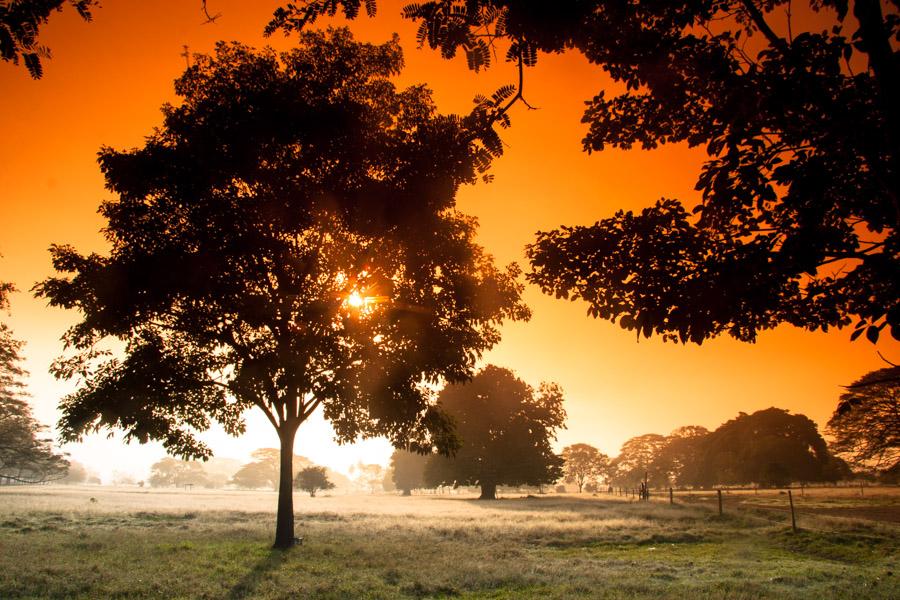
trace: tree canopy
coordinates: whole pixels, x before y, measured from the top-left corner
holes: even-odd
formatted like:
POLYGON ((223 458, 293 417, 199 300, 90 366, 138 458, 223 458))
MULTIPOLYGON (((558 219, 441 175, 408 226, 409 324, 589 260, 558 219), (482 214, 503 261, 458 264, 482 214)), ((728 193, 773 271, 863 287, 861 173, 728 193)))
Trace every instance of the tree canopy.
MULTIPOLYGON (((20 367, 22 342, 14 338, 13 333, 6 323, 0 322, 0 482, 29 483, 40 483, 65 477, 70 463, 63 457, 53 452, 49 439, 41 437, 46 427, 34 419, 27 397, 24 380, 27 372, 20 367)), ((0 282, 0 312, 9 308, 8 294, 15 290, 11 284, 0 282)))
POLYGON ((895 366, 870 372, 849 386, 841 396, 836 409, 827 425, 826 433, 834 437, 833 451, 861 467, 885 471, 896 470, 900 464, 900 367, 895 366))
POLYGON ((405 497, 411 495, 412 490, 425 487, 424 472, 426 463, 429 459, 429 455, 421 454, 398 449, 392 453, 390 464, 391 477, 396 489, 400 489, 405 497))
POLYGON ((309 493, 310 497, 314 497, 318 491, 324 491, 336 488, 335 484, 328 479, 325 467, 319 466, 309 466, 300 470, 295 477, 294 484, 296 488, 309 493))
POLYGON ((80 311, 82 319, 64 336, 68 354, 54 364, 57 377, 81 379, 81 386, 61 402, 60 430, 67 441, 101 428, 124 429, 126 440, 160 439, 170 453, 203 459, 211 453, 194 435, 216 421, 232 435, 243 431, 242 411, 255 405, 279 433, 281 444, 277 546, 293 544, 291 456, 296 430, 320 406, 340 442, 381 434, 398 446, 451 451, 456 444, 449 421, 434 404, 428 383, 465 380, 483 352, 497 343, 502 320, 528 318, 514 264, 502 271, 474 240, 476 222, 454 209, 457 187, 474 180, 488 165, 482 133, 468 130, 471 119, 437 114, 427 89, 418 85, 399 91, 389 79, 400 72, 403 56, 396 40, 380 45, 357 43, 347 29, 302 33, 295 48, 283 54, 220 42, 213 56, 199 56, 174 85, 181 103, 163 106, 163 122, 140 148, 125 151, 103 148, 98 161, 114 198, 101 206, 112 253, 83 255, 70 246, 53 246, 53 266, 60 274, 35 287, 52 305, 80 311), (108 340, 118 340, 126 347, 122 355, 109 354, 108 340))
MULTIPOLYGON (((403 15, 421 22, 417 38, 449 59, 461 50, 474 71, 489 65, 498 43, 507 43, 506 57, 521 69, 517 100, 522 92, 521 70, 536 63, 540 53, 574 49, 605 71, 617 85, 616 90, 601 90, 586 103, 584 148, 587 152, 678 143, 704 147, 708 156, 696 183, 703 199, 696 208, 665 197, 638 214, 619 212, 590 226, 568 226, 540 234, 527 251, 533 270, 527 277, 550 295, 588 302, 588 313, 644 335, 697 343, 724 333, 751 342, 760 331, 785 323, 812 330, 856 324, 853 338, 863 334, 874 343, 885 328, 900 340, 900 219, 898 137, 900 125, 900 68, 895 41, 900 31, 900 2, 873 0, 810 0, 802 5, 785 0, 605 1, 517 2, 510 0, 434 0, 407 5, 403 15)), ((316 0, 278 10, 269 28, 293 28, 342 7, 350 18, 359 12, 360 0, 316 0)))
POLYGON ((581 443, 568 446, 562 450, 561 455, 564 462, 563 471, 566 483, 576 483, 580 494, 587 484, 596 484, 598 479, 607 475, 609 468, 609 457, 601 452, 596 448, 588 444, 581 443))
POLYGON ((439 396, 440 404, 454 420, 462 446, 453 457, 432 456, 426 466, 425 479, 431 485, 480 485, 482 499, 495 499, 497 485, 536 485, 555 482, 562 474, 562 458, 553 453, 550 443, 556 436, 556 430, 565 427, 562 390, 554 383, 544 383, 536 390, 515 376, 512 371, 489 364, 467 383, 447 385, 439 396))
POLYGON ((154 487, 183 487, 189 485, 204 486, 208 485, 208 478, 203 466, 200 462, 179 460, 169 457, 165 457, 152 465, 149 480, 150 485, 154 487))

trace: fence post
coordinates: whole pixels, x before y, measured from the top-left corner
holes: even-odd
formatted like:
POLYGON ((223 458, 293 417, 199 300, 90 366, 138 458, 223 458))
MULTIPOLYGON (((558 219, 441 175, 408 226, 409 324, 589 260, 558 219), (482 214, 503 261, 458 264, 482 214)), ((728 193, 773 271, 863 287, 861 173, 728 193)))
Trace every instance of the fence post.
POLYGON ((789 488, 788 493, 789 500, 791 515, 791 519, 792 531, 795 532, 797 531, 796 521, 795 514, 794 505, 792 497, 792 493, 789 488))
POLYGON ((721 488, 717 490, 718 502, 718 507, 719 515, 722 516, 723 514, 723 501, 721 488))
POLYGON ((674 505, 673 489, 671 486, 669 489, 669 494, 670 504, 674 505))

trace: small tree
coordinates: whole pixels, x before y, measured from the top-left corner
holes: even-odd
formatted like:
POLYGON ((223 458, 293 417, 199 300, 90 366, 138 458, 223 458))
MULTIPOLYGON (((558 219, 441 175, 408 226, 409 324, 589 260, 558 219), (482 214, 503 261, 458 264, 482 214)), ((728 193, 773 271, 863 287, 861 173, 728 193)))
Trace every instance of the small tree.
POLYGON ((609 457, 591 445, 580 443, 565 447, 560 455, 564 461, 563 471, 566 483, 573 483, 577 485, 580 494, 587 483, 594 483, 607 472, 609 465, 609 457))
POLYGON ((336 485, 328 479, 325 467, 317 466, 309 466, 299 471, 294 480, 294 487, 301 490, 309 493, 310 497, 315 497, 317 491, 334 489, 336 485))
POLYGON ((395 450, 391 457, 391 470, 393 482, 397 489, 402 490, 403 496, 410 496, 413 489, 421 488, 425 486, 424 474, 429 455, 420 454, 403 450, 395 450))
MULTIPOLYGON (((24 378, 28 373, 19 366, 21 359, 20 351, 23 343, 14 338, 12 332, 5 323, 0 322, 0 482, 29 483, 39 483, 60 479, 66 476, 68 464, 64 457, 53 452, 48 438, 39 437, 46 428, 34 419, 25 391, 24 378)), ((15 290, 11 284, 0 283, 0 310, 8 309, 8 294, 15 290)))
POLYGON ((827 425, 826 433, 834 437, 833 451, 859 466, 888 471, 900 469, 900 367, 895 366, 870 372, 849 386, 841 396, 837 407, 827 425))
POLYGON ((499 340, 499 325, 506 319, 527 319, 515 265, 502 272, 474 241, 475 221, 454 210, 458 186, 474 181, 498 151, 499 139, 477 116, 462 118, 437 115, 428 91, 421 85, 398 91, 389 79, 401 71, 402 53, 396 40, 378 46, 355 42, 348 29, 301 33, 297 47, 283 54, 220 42, 213 57, 199 56, 175 85, 182 103, 164 108, 164 122, 139 149, 121 152, 105 148, 99 159, 108 186, 118 197, 101 206, 112 254, 83 256, 67 245, 52 248, 54 268, 63 275, 43 281, 35 290, 52 305, 81 311, 82 319, 65 336, 70 355, 55 363, 56 376, 80 379, 83 385, 61 402, 60 430, 67 441, 100 428, 120 428, 128 440, 160 439, 171 454, 204 459, 211 452, 194 434, 216 421, 235 436, 245 430, 241 414, 250 406, 262 411, 280 437, 280 455, 275 547, 286 548, 294 544, 293 448, 298 427, 320 408, 342 442, 381 434, 400 447, 453 449, 456 443, 450 423, 434 404, 428 383, 464 380, 480 356, 499 340), (116 358, 102 352, 103 342, 111 338, 121 341, 126 350, 116 358))
POLYGON ((426 465, 425 478, 430 485, 455 484, 481 486, 481 499, 495 499, 497 485, 538 485, 555 481, 561 476, 563 460, 552 451, 550 443, 555 437, 555 430, 564 427, 565 415, 562 392, 557 384, 545 383, 536 391, 507 369, 488 365, 468 383, 449 385, 440 394, 439 401, 456 422, 462 445, 454 457, 432 456, 426 465))

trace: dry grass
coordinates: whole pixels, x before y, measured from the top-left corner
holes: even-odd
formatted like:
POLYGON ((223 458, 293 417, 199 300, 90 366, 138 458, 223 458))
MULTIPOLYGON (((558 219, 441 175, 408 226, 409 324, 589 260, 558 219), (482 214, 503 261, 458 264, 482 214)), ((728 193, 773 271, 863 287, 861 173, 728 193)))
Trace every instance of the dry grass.
POLYGON ((722 519, 701 507, 631 502, 603 497, 545 496, 484 502, 462 496, 342 496, 315 498, 295 496, 299 534, 305 537, 304 545, 287 552, 270 551, 274 520, 275 494, 271 493, 39 487, 0 489, 0 598, 392 598, 396 597, 549 598, 763 598, 900 598, 897 527, 848 520, 838 530, 791 533, 785 525, 733 514, 722 519))

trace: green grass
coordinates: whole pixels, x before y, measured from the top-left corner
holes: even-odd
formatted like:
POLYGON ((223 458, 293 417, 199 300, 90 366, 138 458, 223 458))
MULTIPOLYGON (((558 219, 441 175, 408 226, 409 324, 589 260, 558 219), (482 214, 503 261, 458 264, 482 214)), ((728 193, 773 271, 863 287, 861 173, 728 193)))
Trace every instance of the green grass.
MULTIPOLYGON (((826 598, 899 598, 900 586, 897 527, 862 522, 830 523, 831 531, 805 530, 793 534, 787 526, 736 515, 719 517, 702 508, 625 502, 603 498, 554 497, 510 499, 488 502, 442 497, 297 498, 298 535, 305 536, 303 545, 285 552, 270 550, 273 533, 272 495, 258 494, 260 512, 203 509, 203 494, 182 495, 175 506, 149 494, 141 510, 124 510, 114 506, 127 500, 94 492, 99 502, 86 506, 71 498, 55 511, 49 498, 36 502, 0 493, 0 598, 545 598, 826 598)), ((253 504, 251 496, 243 496, 242 508, 253 504)))

